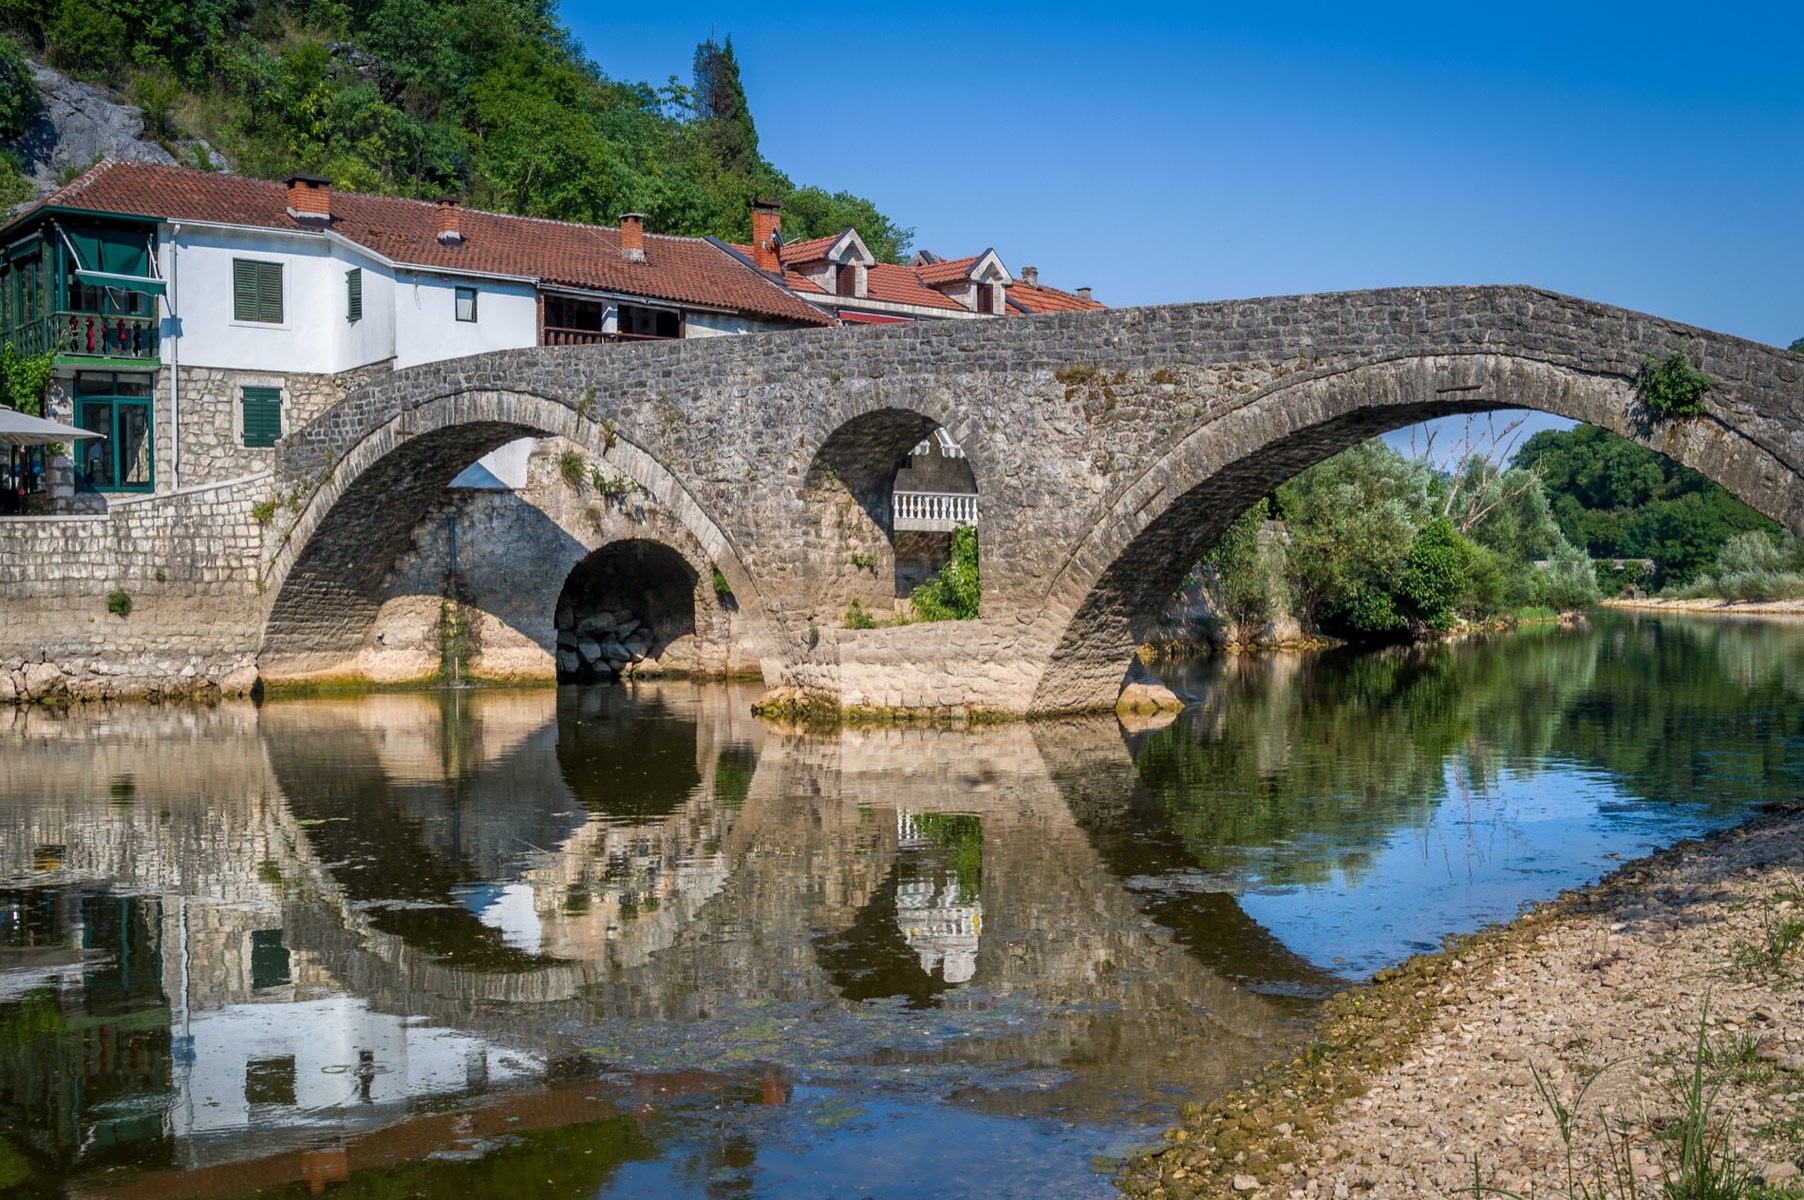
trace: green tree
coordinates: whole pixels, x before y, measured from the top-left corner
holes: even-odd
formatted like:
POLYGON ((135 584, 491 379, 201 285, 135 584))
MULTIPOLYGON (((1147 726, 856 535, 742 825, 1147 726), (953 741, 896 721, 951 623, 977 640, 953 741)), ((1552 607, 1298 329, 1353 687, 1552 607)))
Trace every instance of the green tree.
POLYGON ((57 65, 71 69, 84 70, 108 79, 114 78, 129 58, 127 32, 124 21, 108 7, 83 0, 61 0, 44 26, 45 40, 50 56, 57 65))
POLYGON ((1224 620, 1241 631, 1250 631, 1268 621, 1284 597, 1281 575, 1265 543, 1263 531, 1268 515, 1268 504, 1263 500, 1243 513, 1233 522, 1206 556, 1202 565, 1213 574, 1213 598, 1224 620))
POLYGON ((1792 341, 1787 349, 1796 353, 1804 353, 1804 337, 1800 337, 1792 341))
POLYGON ((747 179, 753 177, 761 163, 755 126, 740 77, 730 35, 723 44, 717 44, 712 37, 697 46, 693 63, 693 92, 696 116, 707 151, 723 171, 747 179))
POLYGON ((782 199, 784 237, 791 242, 838 233, 849 227, 856 229, 873 255, 881 262, 902 263, 907 261, 914 233, 912 228, 899 228, 879 211, 871 201, 845 192, 828 193, 819 187, 807 186, 795 189, 782 199))
POLYGON ((1516 459, 1516 466, 1539 473, 1555 519, 1566 539, 1595 558, 1652 558, 1655 563, 1654 587, 1687 583, 1712 564, 1723 544, 1735 534, 1755 528, 1775 534, 1779 527, 1700 474, 1601 428, 1581 426, 1565 431, 1544 431, 1527 440, 1516 459))
POLYGON ((8 37, 0 36, 0 137, 12 139, 22 134, 40 106, 40 97, 31 69, 17 43, 8 37))
POLYGON ((1435 513, 1435 476, 1425 462, 1406 458, 1376 438, 1316 465, 1274 492, 1276 506, 1290 533, 1289 582, 1303 627, 1354 639, 1395 636, 1407 628, 1407 618, 1398 605, 1394 587, 1397 572, 1420 527, 1435 513))
POLYGON ((1411 619, 1430 629, 1443 630, 1451 627, 1466 586, 1467 573, 1473 556, 1472 546, 1461 537, 1447 518, 1438 516, 1417 532, 1401 564, 1397 579, 1397 595, 1402 602, 1401 609, 1411 619))

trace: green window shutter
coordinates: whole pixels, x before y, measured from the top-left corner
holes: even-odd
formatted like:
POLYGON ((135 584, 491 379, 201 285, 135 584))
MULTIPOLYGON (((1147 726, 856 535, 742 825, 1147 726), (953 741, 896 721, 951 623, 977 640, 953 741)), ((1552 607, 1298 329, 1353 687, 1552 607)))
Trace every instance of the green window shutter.
POLYGON ((282 263, 234 259, 234 320, 280 324, 284 320, 282 289, 282 263))
POLYGON ((280 263, 259 263, 259 320, 279 324, 283 322, 282 267, 280 263))
POLYGON ((257 302, 258 290, 258 263, 249 260, 233 259, 234 288, 234 319, 240 321, 254 321, 259 319, 257 302))
POLYGON ((243 392, 243 439, 245 447, 264 448, 273 446, 282 435, 280 391, 276 388, 262 387, 244 387, 243 392))
POLYGON ((359 321, 362 317, 362 268, 353 268, 346 272, 347 292, 347 319, 351 322, 359 321))

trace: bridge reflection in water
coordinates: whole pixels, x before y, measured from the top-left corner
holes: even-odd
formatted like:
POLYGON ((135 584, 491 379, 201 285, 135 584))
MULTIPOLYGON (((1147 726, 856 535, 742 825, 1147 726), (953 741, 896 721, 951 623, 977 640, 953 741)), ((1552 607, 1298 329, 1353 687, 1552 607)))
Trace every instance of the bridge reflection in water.
POLYGON ((620 1083, 698 1067, 728 1077, 927 1070, 985 1112, 1065 1112, 1120 1125, 1171 1088, 1218 1089, 1269 1057, 1296 1031, 1304 993, 1331 983, 1216 896, 1191 896, 1182 911, 1149 913, 1097 846, 1141 836, 1133 807, 1084 816, 1087 788, 1119 796, 1134 789, 1134 765, 1114 720, 977 731, 775 732, 746 716, 749 696, 729 687, 389 695, 197 711, 139 710, 96 719, 40 716, 4 759, 0 867, 8 925, 0 967, 0 1005, 71 1032, 39 1039, 3 1067, 8 1123, 33 1130, 20 1152, 61 1159, 66 1170, 117 1162, 190 1171, 357 1136, 440 1102, 555 1076, 577 1062, 620 1083), (1237 979, 1187 949, 1200 925, 1237 946, 1237 979), (1243 986, 1253 976, 1279 984, 1272 995, 1243 986), (54 1097, 22 1083, 61 1079, 54 1097), (1054 773, 1070 762, 1079 788, 1054 773))
MULTIPOLYGON (((363 1169, 439 1171, 486 1154, 559 1179, 574 1146, 588 1162, 573 1190, 673 1171, 690 1181, 777 1170, 796 1127, 837 1129, 856 1112, 904 1111, 936 1158, 989 1129, 977 1152, 998 1177, 1030 1179, 1054 1136, 1066 1164, 1049 1189, 1082 1189, 1085 1157, 1188 1096, 1224 1089, 1284 1049, 1334 978, 1316 926, 1336 905, 1395 911, 1383 953, 1394 958, 1417 924, 1466 920, 1384 856, 1401 852, 1464 896, 1474 875, 1516 876, 1502 913, 1521 901, 1523 864, 1549 889, 1596 870, 1611 852, 1687 834, 1796 789, 1795 769, 1776 770, 1804 704, 1795 683, 1801 638, 1663 622, 1386 655, 1236 662, 1191 681, 1203 700, 1165 732, 1128 736, 1111 718, 981 728, 779 729, 748 718, 749 691, 668 686, 394 695, 207 709, 146 708, 16 716, 0 766, 0 1164, 115 1195, 202 1194, 363 1169), (719 1113, 798 1110, 799 1116, 727 1137, 719 1113), (1596 803, 1554 820, 1539 796, 1590 789, 1596 803), (1464 860, 1442 864, 1442 835, 1473 837, 1464 860), (1611 721, 1603 698, 1635 704, 1645 721, 1611 721), (1282 942, 1248 913, 1276 913, 1282 942)), ((407 1186, 477 1186, 458 1174, 407 1186)))

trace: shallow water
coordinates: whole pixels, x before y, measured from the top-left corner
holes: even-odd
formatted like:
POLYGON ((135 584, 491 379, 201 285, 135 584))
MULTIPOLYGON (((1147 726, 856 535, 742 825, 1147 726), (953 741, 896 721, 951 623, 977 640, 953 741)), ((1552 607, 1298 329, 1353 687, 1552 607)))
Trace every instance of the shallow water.
POLYGON ((1608 870, 1616 860, 1735 821, 1757 804, 1797 796, 1804 762, 1804 628, 1610 616, 1582 630, 1540 628, 1457 647, 1165 664, 1164 675, 1196 702, 1166 729, 1129 735, 1112 719, 946 730, 779 731, 746 716, 754 692, 724 685, 459 692, 198 708, 131 708, 11 717, 0 752, 0 1185, 30 1195, 156 1196, 308 1192, 311 1183, 353 1195, 770 1196, 1111 1195, 1110 1165, 1156 1132, 1183 1099, 1228 1088, 1306 1033, 1316 998, 1358 976, 1608 870))

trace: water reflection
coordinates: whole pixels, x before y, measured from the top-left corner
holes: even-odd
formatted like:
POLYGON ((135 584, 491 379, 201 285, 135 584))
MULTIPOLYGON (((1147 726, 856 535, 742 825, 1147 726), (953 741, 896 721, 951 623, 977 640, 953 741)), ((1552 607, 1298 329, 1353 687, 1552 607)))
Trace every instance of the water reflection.
POLYGON ((263 1187, 345 1178, 374 1192, 456 1185, 479 1195, 553 1178, 583 1193, 770 1194, 852 1164, 893 1163, 863 1185, 898 1194, 937 1194, 889 1153, 929 1128, 942 1177, 1106 1192, 1084 1165, 1189 1094, 1227 1087, 1294 1039, 1315 995, 1422 942, 1599 871, 1609 855, 1691 831, 1797 788, 1799 636, 1708 625, 1615 622, 1399 654, 1229 661, 1179 681, 1203 700, 1163 732, 1128 736, 1112 721, 1064 721, 978 730, 773 731, 748 717, 748 691, 678 686, 401 695, 209 709, 20 715, 0 762, 0 1048, 0 1170, 87 1187, 109 1166, 108 1194, 234 1191, 253 1167, 263 1187))

